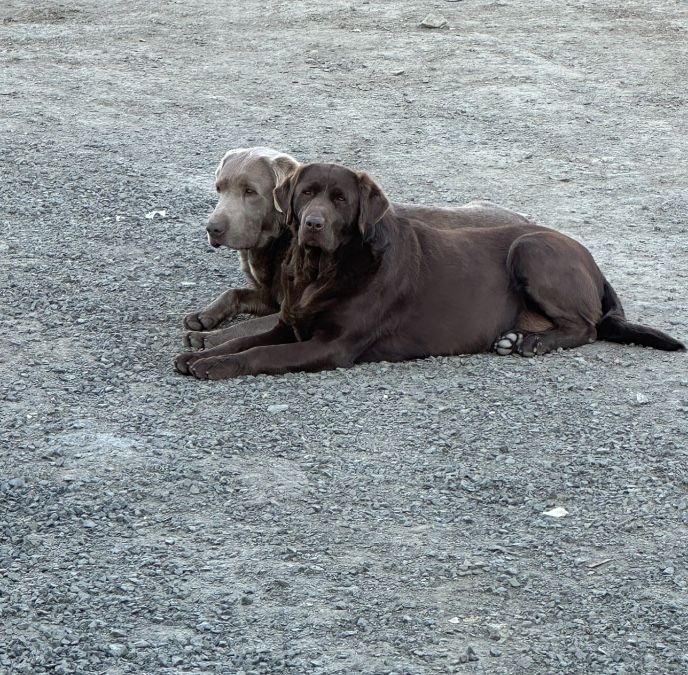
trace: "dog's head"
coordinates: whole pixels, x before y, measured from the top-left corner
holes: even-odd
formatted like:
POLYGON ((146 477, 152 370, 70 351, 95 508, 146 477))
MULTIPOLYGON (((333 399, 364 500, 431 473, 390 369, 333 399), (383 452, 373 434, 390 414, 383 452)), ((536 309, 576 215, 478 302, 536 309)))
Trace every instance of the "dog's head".
POLYGON ((315 163, 302 165, 274 189, 275 206, 286 214, 287 223, 298 238, 299 246, 310 247, 332 252, 356 235, 367 241, 373 240, 376 225, 390 208, 390 204, 381 189, 367 173, 353 171, 340 165, 315 163))
POLYGON ((216 188, 219 195, 218 202, 208 221, 207 230, 209 243, 214 247, 225 246, 235 249, 249 249, 261 247, 280 234, 281 227, 279 214, 274 210, 273 189, 300 165, 289 155, 268 148, 256 147, 230 150, 225 154, 216 171, 216 188))

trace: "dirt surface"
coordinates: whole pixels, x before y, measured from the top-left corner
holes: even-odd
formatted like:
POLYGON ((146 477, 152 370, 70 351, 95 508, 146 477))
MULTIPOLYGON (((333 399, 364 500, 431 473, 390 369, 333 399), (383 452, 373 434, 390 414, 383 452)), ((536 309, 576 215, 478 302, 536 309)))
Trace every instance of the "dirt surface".
POLYGON ((688 671, 688 359, 683 355, 601 343, 532 360, 488 355, 362 366, 333 372, 203 383, 174 374, 170 361, 181 346, 181 317, 242 280, 235 252, 210 250, 204 239, 204 220, 214 204, 213 170, 227 148, 265 143, 306 160, 335 160, 371 172, 392 199, 441 204, 488 197, 583 240, 623 298, 629 317, 686 337, 688 280, 688 6, 672 0, 597 2, 411 2, 180 1, 54 3, 5 0, 0 7, 1 268, 2 304, 0 502, 0 673, 54 673, 684 673, 688 671), (428 12, 442 12, 449 27, 435 31, 418 27, 428 12), (569 511, 562 519, 542 514, 555 506, 569 511))

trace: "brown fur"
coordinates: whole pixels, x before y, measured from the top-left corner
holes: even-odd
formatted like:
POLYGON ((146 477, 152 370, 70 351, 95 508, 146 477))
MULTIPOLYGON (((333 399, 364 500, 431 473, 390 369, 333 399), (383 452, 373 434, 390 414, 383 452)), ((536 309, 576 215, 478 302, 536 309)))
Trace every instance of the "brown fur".
POLYGON ((275 198, 283 207, 295 234, 283 270, 284 297, 280 321, 273 329, 260 335, 235 339, 206 352, 180 354, 174 363, 178 371, 203 379, 218 379, 250 374, 329 369, 367 361, 395 361, 428 356, 484 352, 509 342, 500 353, 539 354, 561 347, 573 347, 602 338, 617 340, 632 336, 636 342, 670 350, 684 349, 679 342, 657 330, 627 323, 618 299, 587 250, 572 239, 547 228, 526 224, 478 229, 439 230, 398 216, 380 189, 369 176, 333 164, 307 164, 275 190, 275 198))
MULTIPOLYGON (((242 268, 250 283, 250 288, 228 289, 203 309, 186 315, 184 325, 189 331, 183 336, 186 347, 203 348, 216 346, 232 338, 261 332, 277 323, 279 309, 284 295, 280 270, 292 236, 286 224, 286 215, 275 208, 272 193, 277 184, 299 165, 290 155, 268 148, 232 149, 225 154, 216 171, 216 185, 219 196, 217 205, 210 217, 207 229, 209 243, 214 247, 223 246, 239 250, 242 268), (272 319, 251 320, 220 330, 212 330, 225 321, 243 313, 263 317, 272 314, 272 319), (256 194, 245 196, 247 186, 256 194)), ((441 208, 410 204, 394 204, 397 216, 418 219, 440 229, 464 227, 490 227, 531 222, 522 214, 485 201, 473 201, 458 207, 441 208)))

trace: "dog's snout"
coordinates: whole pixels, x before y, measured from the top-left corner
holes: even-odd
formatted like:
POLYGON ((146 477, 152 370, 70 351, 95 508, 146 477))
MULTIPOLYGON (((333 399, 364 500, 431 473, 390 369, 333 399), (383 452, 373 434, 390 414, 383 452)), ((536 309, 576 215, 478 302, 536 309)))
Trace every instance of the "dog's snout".
POLYGON ((208 221, 206 229, 209 235, 214 236, 222 236, 225 232, 225 223, 219 220, 214 220, 212 219, 208 221))
POLYGON ((324 218, 320 216, 309 215, 305 219, 304 223, 307 228, 313 230, 321 230, 324 225, 324 218))

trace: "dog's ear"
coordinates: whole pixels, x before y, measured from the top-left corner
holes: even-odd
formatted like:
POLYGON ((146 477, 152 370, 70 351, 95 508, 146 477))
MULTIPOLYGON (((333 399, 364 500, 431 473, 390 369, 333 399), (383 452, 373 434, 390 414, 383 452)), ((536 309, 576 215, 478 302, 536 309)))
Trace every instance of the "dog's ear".
POLYGON ((300 173, 300 167, 297 166, 292 172, 287 174, 281 182, 277 184, 273 191, 273 197, 275 209, 279 212, 285 214, 286 224, 293 228, 294 217, 292 204, 294 192, 300 173))
POLYGON ((358 223, 359 229, 365 241, 373 238, 376 224, 380 221, 390 208, 390 204, 379 185, 365 172, 360 172, 357 174, 359 186, 359 214, 358 223))
POLYGON ((271 166, 275 176, 275 184, 278 185, 282 182, 299 167, 299 162, 292 157, 286 154, 280 154, 271 161, 271 166))

